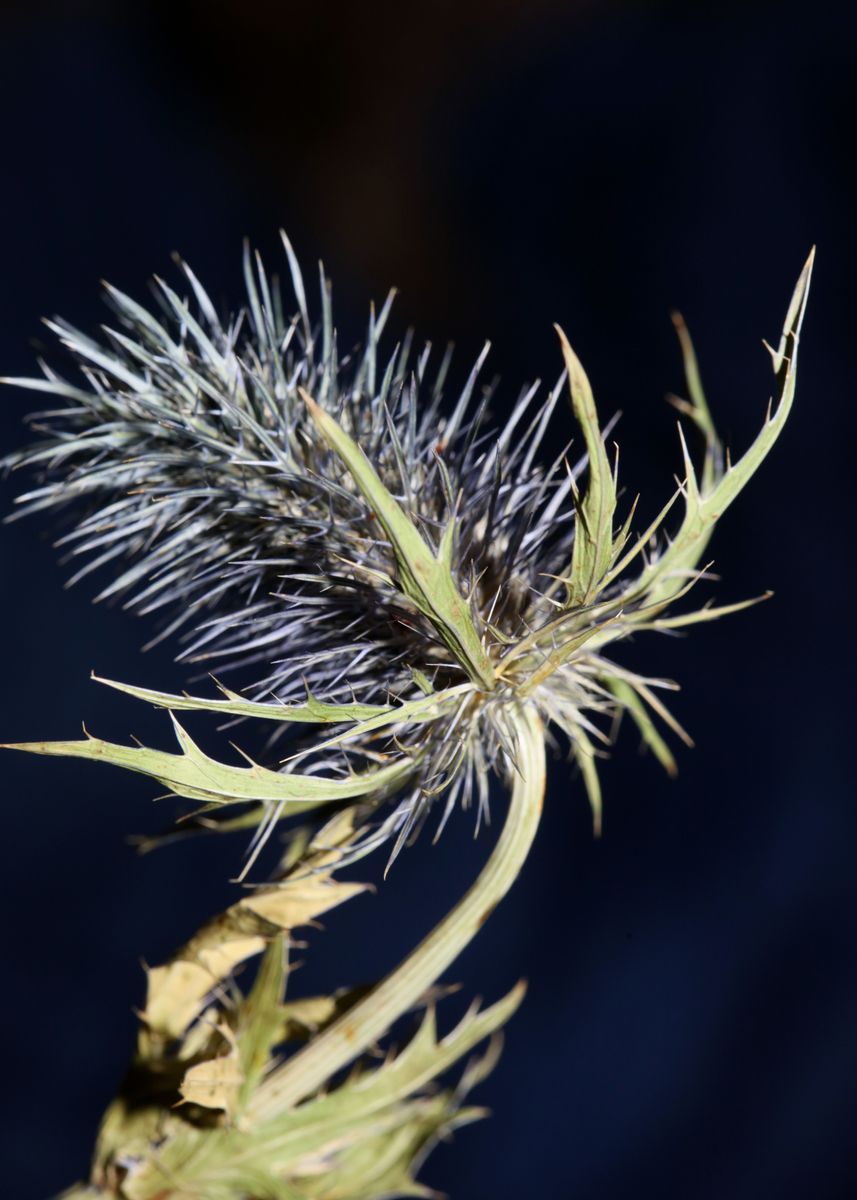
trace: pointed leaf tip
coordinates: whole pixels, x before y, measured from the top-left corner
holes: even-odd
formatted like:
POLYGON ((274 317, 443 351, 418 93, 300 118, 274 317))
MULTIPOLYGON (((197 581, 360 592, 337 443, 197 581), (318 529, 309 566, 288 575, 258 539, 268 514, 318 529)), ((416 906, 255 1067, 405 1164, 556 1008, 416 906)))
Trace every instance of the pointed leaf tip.
MULTIPOLYGON (((799 336, 807 304, 815 253, 814 247, 805 263, 791 297, 777 350, 771 352, 776 382, 776 396, 773 404, 769 403, 762 427, 749 448, 735 461, 725 454, 725 467, 713 472, 706 465, 701 488, 691 483, 685 488, 685 513, 681 526, 663 552, 649 564, 636 586, 646 591, 649 602, 655 602, 667 596, 677 580, 694 569, 704 553, 715 524, 753 476, 770 451, 786 424, 793 402, 796 383, 799 336)), ((712 426, 708 434, 711 449, 720 445, 712 426)), ((682 438, 684 456, 687 451, 682 438)))
POLYGON ((608 570, 613 553, 613 520, 616 504, 615 480, 600 427, 592 389, 585 371, 561 327, 555 323, 567 372, 573 412, 583 434, 588 460, 588 480, 585 494, 577 505, 571 574, 568 586, 568 605, 581 605, 591 601, 608 570))

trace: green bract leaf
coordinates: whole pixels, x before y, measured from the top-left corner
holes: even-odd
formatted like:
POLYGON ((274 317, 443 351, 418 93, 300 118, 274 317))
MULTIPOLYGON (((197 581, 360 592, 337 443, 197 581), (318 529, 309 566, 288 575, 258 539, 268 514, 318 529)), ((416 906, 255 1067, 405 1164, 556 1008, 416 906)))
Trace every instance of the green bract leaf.
POLYGON ((720 606, 715 606, 707 602, 701 609, 671 617, 658 617, 650 621, 641 622, 637 628, 661 631, 672 630, 710 621, 745 610, 773 597, 773 592, 769 591, 759 596, 742 601, 720 606))
POLYGON ((588 479, 586 493, 578 505, 573 546, 571 575, 568 585, 568 603, 570 607, 590 603, 610 564, 613 546, 613 519, 616 503, 615 483, 598 421, 592 390, 587 375, 559 325, 555 328, 559 336, 568 376, 574 414, 582 430, 588 457, 588 479))
POLYGON ((85 740, 23 743, 4 747, 49 756, 75 757, 110 763, 154 778, 176 795, 215 804, 227 804, 251 801, 285 802, 294 814, 327 802, 363 796, 401 782, 413 766, 412 760, 404 758, 379 769, 343 779, 327 779, 314 776, 274 772, 255 764, 245 768, 229 766, 207 756, 173 717, 173 725, 183 753, 175 754, 146 748, 118 745, 88 735, 85 740))
POLYGON ((227 698, 223 700, 173 695, 93 676, 96 681, 162 708, 203 711, 245 717, 299 723, 352 724, 346 731, 314 745, 316 752, 395 724, 415 724, 435 719, 451 704, 472 689, 472 684, 462 684, 435 692, 416 700, 387 705, 351 704, 329 704, 310 697, 305 705, 280 705, 247 701, 220 685, 227 698))
MULTIPOLYGON (((807 302, 814 259, 813 249, 804 267, 791 299, 777 352, 771 352, 777 387, 776 404, 770 405, 763 427, 745 454, 718 478, 710 472, 699 482, 682 436, 685 477, 684 487, 685 513, 680 529, 664 553, 646 569, 635 587, 646 589, 648 600, 655 600, 669 593, 678 578, 682 578, 700 562, 715 523, 753 476, 782 432, 790 411, 795 391, 799 337, 807 302)), ((698 397, 696 404, 697 421, 708 435, 710 417, 706 427, 698 397)))
POLYGON ((450 566, 450 535, 446 535, 439 556, 433 553, 417 529, 385 486, 363 451, 327 412, 318 406, 307 393, 302 392, 303 399, 324 439, 345 465, 385 531, 394 552, 403 589, 416 606, 432 621, 446 645, 475 682, 487 690, 494 686, 494 671, 475 627, 468 604, 456 586, 450 566))
POLYGON ((185 694, 180 696, 135 686, 92 675, 94 680, 139 699, 170 710, 196 710, 240 717, 309 724, 361 721, 393 712, 392 706, 353 703, 337 704, 325 703, 310 695, 304 705, 293 705, 250 701, 218 683, 224 699, 195 697, 185 694))

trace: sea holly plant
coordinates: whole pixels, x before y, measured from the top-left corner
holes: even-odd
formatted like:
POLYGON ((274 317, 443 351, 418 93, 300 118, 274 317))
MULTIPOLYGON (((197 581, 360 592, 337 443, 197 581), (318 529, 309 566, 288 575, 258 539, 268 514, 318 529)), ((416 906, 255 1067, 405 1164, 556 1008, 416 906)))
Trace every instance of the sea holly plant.
POLYGON ((148 969, 137 1047, 124 1085, 102 1121, 89 1179, 66 1195, 144 1200, 295 1200, 429 1195, 415 1176, 436 1139, 482 1114, 466 1098, 497 1060, 499 1031, 522 1000, 523 986, 439 1035, 436 1011, 443 974, 511 887, 530 849, 542 808, 547 748, 565 750, 577 766, 599 830, 602 801, 597 767, 623 714, 668 771, 676 769, 667 734, 688 738, 660 697, 670 683, 623 667, 620 642, 636 632, 680 629, 756 603, 693 607, 714 526, 772 449, 791 412, 812 255, 799 278, 772 361, 776 391, 755 441, 734 460, 724 451, 708 408, 688 332, 676 319, 687 379, 678 486, 651 524, 638 528, 633 503, 619 511, 615 451, 602 429, 588 377, 563 332, 557 329, 565 370, 543 400, 528 387, 498 427, 491 418, 492 389, 479 382, 487 346, 454 403, 444 400, 449 355, 433 371, 430 347, 415 352, 411 338, 381 349, 392 297, 371 318, 363 347, 340 356, 327 281, 322 272, 320 319, 312 321, 295 253, 284 238, 294 305, 256 259, 245 255, 246 303, 224 322, 186 264, 181 293, 158 279, 152 309, 109 287, 113 318, 96 341, 61 321, 48 322, 67 352, 61 369, 45 361, 41 377, 7 381, 60 402, 31 420, 40 439, 5 462, 37 473, 36 487, 19 497, 17 515, 56 511, 70 518, 59 541, 80 578, 101 572, 100 598, 124 597, 126 607, 161 620, 159 636, 176 638, 180 660, 216 674, 216 695, 170 694, 106 680, 100 682, 169 713, 176 745, 170 750, 84 739, 17 746, 33 753, 94 759, 144 774, 193 807, 182 829, 250 832, 238 898, 163 964, 148 969), (303 927, 364 889, 339 873, 383 845, 391 862, 429 820, 437 837, 458 807, 486 821, 493 776, 507 791, 505 822, 484 868, 464 897, 402 963, 376 984, 315 997, 291 996, 290 963, 303 927), (185 729, 188 711, 213 715, 240 730, 255 722, 270 732, 264 751, 238 765, 209 756, 185 729), (285 851, 269 882, 251 880, 259 852, 282 822, 285 851), (582 445, 549 445, 568 396, 582 445), (688 446, 702 441, 700 466, 688 446))

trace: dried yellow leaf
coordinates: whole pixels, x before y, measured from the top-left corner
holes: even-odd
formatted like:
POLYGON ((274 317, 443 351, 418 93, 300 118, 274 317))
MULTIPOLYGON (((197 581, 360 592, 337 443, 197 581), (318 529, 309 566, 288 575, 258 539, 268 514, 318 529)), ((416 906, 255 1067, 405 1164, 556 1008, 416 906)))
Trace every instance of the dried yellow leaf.
POLYGON ((180 1087, 182 1102, 195 1104, 207 1108, 222 1109, 230 1116, 234 1114, 239 1091, 244 1079, 234 1035, 227 1025, 220 1023, 217 1028, 229 1047, 228 1053, 196 1064, 187 1071, 180 1087))

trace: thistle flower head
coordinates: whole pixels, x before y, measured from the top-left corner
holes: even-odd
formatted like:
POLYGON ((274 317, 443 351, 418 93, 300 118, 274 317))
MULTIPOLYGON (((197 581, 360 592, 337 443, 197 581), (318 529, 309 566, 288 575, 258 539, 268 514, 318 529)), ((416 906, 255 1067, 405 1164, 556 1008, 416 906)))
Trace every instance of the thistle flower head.
POLYGON ((246 302, 225 322, 185 264, 182 295, 158 279, 155 311, 108 287, 114 319, 95 341, 62 321, 49 322, 76 366, 71 379, 44 363, 42 378, 10 381, 63 399, 64 406, 33 418, 42 440, 6 461, 38 470, 39 485, 19 498, 19 514, 68 509, 74 523, 60 540, 80 579, 110 564, 122 569, 98 594, 162 619, 160 637, 177 636, 180 658, 223 674, 238 671, 244 694, 225 688, 216 701, 123 688, 173 710, 199 707, 233 716, 333 726, 328 736, 305 739, 278 773, 251 766, 252 787, 238 769, 208 760, 177 723, 181 756, 87 742, 54 744, 54 753, 102 754, 163 780, 176 793, 214 804, 256 801, 257 845, 283 812, 346 798, 379 813, 361 848, 394 836, 397 851, 438 801, 441 826, 459 802, 487 816, 489 775, 514 770, 515 740, 509 712, 532 705, 577 760, 599 825, 601 801, 595 761, 616 713, 626 712, 668 770, 674 762, 655 720, 684 735, 657 695, 664 682, 628 671, 614 657, 614 645, 638 630, 671 630, 745 606, 670 612, 701 577, 712 526, 756 470, 786 423, 794 388, 797 345, 812 263, 801 274, 773 360, 778 396, 751 448, 733 464, 723 453, 700 385, 688 333, 679 325, 690 394, 681 410, 705 441, 699 472, 682 437, 683 473, 678 489, 647 529, 634 530, 634 506, 618 520, 616 472, 584 370, 560 330, 565 373, 545 397, 528 387, 499 429, 489 414, 493 388, 481 380, 487 345, 452 403, 444 398, 449 354, 434 369, 431 347, 415 352, 411 337, 385 350, 381 343, 393 295, 370 318, 364 347, 340 356, 328 284, 322 272, 320 320, 310 319, 303 279, 290 245, 284 237, 294 299, 290 305, 258 260, 245 255, 246 302), (583 445, 546 452, 548 421, 568 393, 583 445))
POLYGON ((491 388, 480 382, 484 351, 455 402, 443 401, 448 355, 433 373, 429 348, 414 356, 409 338, 382 356, 381 339, 391 302, 370 319, 365 347, 340 359, 324 276, 319 328, 310 321, 301 274, 286 242, 297 313, 289 319, 277 283, 247 257, 245 307, 225 324, 187 266, 185 298, 157 282, 158 313, 109 288, 116 320, 96 342, 61 322, 50 323, 77 365, 72 381, 45 365, 42 378, 13 381, 61 398, 65 406, 33 419, 43 440, 6 461, 40 472, 39 486, 19 499, 20 513, 67 509, 73 523, 61 541, 81 577, 111 563, 122 569, 100 593, 162 618, 162 636, 177 635, 181 659, 236 673, 246 686, 211 699, 111 685, 171 711, 179 753, 85 740, 28 744, 22 749, 112 762, 155 778, 221 828, 257 826, 247 867, 281 815, 309 811, 323 820, 295 832, 275 882, 247 892, 161 965, 149 969, 135 1067, 100 1129, 90 1185, 67 1194, 143 1200, 192 1195, 218 1200, 274 1195, 375 1197, 424 1194, 413 1173, 436 1138, 480 1113, 461 1102, 497 1058, 496 1040, 454 1088, 429 1093, 426 1086, 503 1025, 521 1001, 522 987, 438 1039, 431 988, 511 886, 535 837, 544 786, 545 739, 564 740, 580 768, 598 826, 601 806, 596 762, 611 722, 626 712, 667 769, 675 765, 656 720, 683 733, 657 695, 665 684, 622 667, 619 643, 637 630, 669 631, 746 606, 671 611, 702 577, 711 529, 769 452, 790 412, 812 257, 798 281, 773 363, 778 393, 751 448, 734 463, 723 453, 703 394, 688 333, 678 322, 690 395, 678 406, 704 439, 704 458, 698 472, 682 436, 683 471, 679 488, 647 528, 634 530, 634 506, 618 520, 616 473, 585 372, 560 330, 565 373, 543 400, 528 388, 499 429, 490 421, 491 388), (505 825, 478 880, 403 963, 361 997, 346 994, 284 1002, 292 931, 361 890, 331 873, 390 838, 394 854, 439 803, 441 828, 459 802, 487 816, 488 778, 495 769, 512 785, 505 825), (195 745, 174 714, 196 709, 308 730, 278 770, 217 762, 195 745), (567 391, 583 445, 544 457, 548 421, 567 391), (406 1048, 371 1065, 364 1057, 414 1005, 427 1009, 406 1048), (228 983, 235 968, 265 950, 257 979, 244 995, 228 983), (305 1042, 283 1061, 285 1045, 305 1042))

